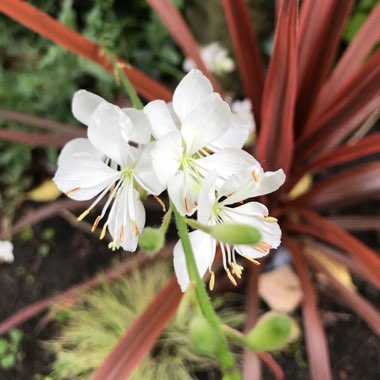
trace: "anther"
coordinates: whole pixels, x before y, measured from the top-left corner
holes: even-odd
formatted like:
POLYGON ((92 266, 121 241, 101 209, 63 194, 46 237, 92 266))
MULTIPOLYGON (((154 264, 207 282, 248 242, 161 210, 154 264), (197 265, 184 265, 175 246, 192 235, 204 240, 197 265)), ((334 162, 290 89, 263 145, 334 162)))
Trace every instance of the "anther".
POLYGON ((234 286, 237 286, 237 283, 235 279, 232 275, 228 268, 225 268, 227 274, 231 282, 234 286))
POLYGON ((82 189, 79 187, 75 187, 77 188, 74 188, 66 192, 65 191, 65 195, 67 195, 67 196, 80 190, 82 189))
POLYGON ((124 227, 122 224, 120 227, 119 238, 120 236, 120 241, 123 242, 125 237, 124 234, 124 227))
POLYGON ((138 237, 140 234, 140 232, 136 223, 136 221, 131 221, 131 224, 134 236, 138 237))
POLYGON ((94 232, 96 229, 101 219, 100 215, 99 217, 98 215, 92 227, 91 231, 94 232))
POLYGON ((268 249, 272 249, 273 247, 267 243, 263 241, 260 241, 259 244, 260 245, 264 248, 268 249))
POLYGON ((256 170, 253 170, 252 172, 252 176, 256 184, 257 184, 261 181, 260 180, 257 174, 256 170))
POLYGON ((260 265, 262 264, 258 261, 251 258, 247 256, 242 256, 251 262, 256 265, 260 265))
POLYGON ((106 232, 107 224, 106 222, 103 227, 99 238, 100 238, 101 241, 105 236, 106 232))
POLYGON ((269 216, 265 217, 263 217, 263 220, 269 222, 277 222, 278 220, 277 218, 269 216))
POLYGON ((254 248, 259 251, 263 253, 268 253, 268 250, 264 249, 264 248, 258 245, 254 245, 254 248))
POLYGON ((77 219, 79 221, 83 220, 90 212, 90 209, 88 209, 84 211, 77 219))
POLYGON ((162 199, 157 196, 154 196, 154 197, 156 200, 161 206, 163 210, 163 212, 166 212, 166 206, 164 202, 163 203, 162 199))
POLYGON ((184 200, 185 209, 186 213, 189 213, 190 211, 188 204, 188 201, 186 196, 184 200))
POLYGON ((213 291, 215 283, 215 273, 212 271, 210 271, 210 276, 209 287, 210 291, 213 291))

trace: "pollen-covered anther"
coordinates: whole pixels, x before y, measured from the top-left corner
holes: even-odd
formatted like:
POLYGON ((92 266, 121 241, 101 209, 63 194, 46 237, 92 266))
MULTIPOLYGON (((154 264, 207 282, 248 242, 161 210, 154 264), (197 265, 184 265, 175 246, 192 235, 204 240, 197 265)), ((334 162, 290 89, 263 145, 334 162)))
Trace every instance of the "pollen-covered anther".
POLYGON ((255 265, 260 265, 262 264, 258 261, 254 259, 247 256, 242 256, 251 262, 255 265))
POLYGON ((79 221, 83 220, 90 212, 90 209, 88 209, 84 211, 77 219, 79 221))
POLYGON ((225 268, 225 270, 231 282, 234 286, 237 286, 237 283, 235 279, 232 275, 229 269, 227 268, 225 268))
POLYGON ((99 238, 100 238, 101 241, 105 236, 106 232, 106 230, 108 223, 105 223, 103 227, 99 238))
POLYGON ((140 234, 140 232, 137 225, 136 221, 131 221, 131 222, 132 229, 134 236, 138 237, 140 234))
POLYGON ((94 232, 96 229, 101 219, 100 215, 99 217, 98 215, 91 229, 91 232, 94 232))
POLYGON ((121 242, 123 242, 125 238, 124 231, 124 226, 122 225, 120 226, 119 237, 121 242))
POLYGON ((263 253, 268 253, 268 250, 264 248, 259 245, 254 245, 254 248, 259 251, 263 253))
POLYGON ((212 291, 214 289, 215 281, 215 275, 214 271, 210 271, 210 275, 209 286, 210 291, 212 291))
POLYGON ((190 211, 187 198, 186 196, 184 199, 184 204, 186 213, 189 213, 190 211))
POLYGON ((241 277, 244 267, 240 265, 232 262, 231 265, 233 275, 234 273, 240 280, 241 278, 241 277))
POLYGON ((67 196, 80 190, 81 190, 81 187, 78 187, 74 188, 66 192, 65 191, 65 195, 67 195, 67 196))
POLYGON ((263 220, 267 222, 277 222, 278 220, 277 218, 269 216, 265 217, 263 217, 263 220))
POLYGON ((166 212, 166 206, 162 199, 157 196, 154 196, 154 197, 156 200, 161 206, 163 210, 163 212, 166 212))
POLYGON ((252 172, 252 176, 256 184, 258 184, 260 181, 260 179, 256 171, 257 170, 253 170, 252 172))
POLYGON ((263 241, 260 241, 258 244, 264 248, 268 249, 269 250, 273 248, 271 245, 263 241))

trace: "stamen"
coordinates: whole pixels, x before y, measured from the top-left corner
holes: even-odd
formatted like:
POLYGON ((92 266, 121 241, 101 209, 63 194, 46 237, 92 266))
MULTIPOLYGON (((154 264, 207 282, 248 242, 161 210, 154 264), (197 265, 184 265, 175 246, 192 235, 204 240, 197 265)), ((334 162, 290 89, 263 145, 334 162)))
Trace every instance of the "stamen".
POLYGON ((263 217, 263 220, 269 222, 277 222, 278 220, 277 218, 269 216, 265 217, 263 217))
POLYGON ((119 235, 120 237, 120 241, 123 242, 125 237, 124 234, 124 227, 122 224, 120 227, 120 231, 119 235))
POLYGON ((244 255, 242 255, 242 256, 251 262, 256 265, 261 265, 261 263, 259 261, 255 260, 254 259, 244 255))
POLYGON ((186 213, 189 213, 190 211, 188 204, 188 201, 186 196, 184 200, 185 209, 186 213))
POLYGON ((99 217, 98 215, 92 227, 91 232, 94 232, 96 229, 101 219, 100 215, 99 217))
POLYGON ((212 271, 210 271, 210 276, 209 287, 210 291, 213 291, 215 283, 215 273, 212 271))
POLYGON ((137 225, 136 221, 131 221, 132 228, 134 236, 138 237, 140 234, 140 232, 137 225))
POLYGON ((88 209, 84 211, 77 219, 79 221, 83 220, 90 212, 90 209, 88 209))
POLYGON ((101 240, 105 237, 106 231, 106 230, 108 223, 105 223, 102 229, 99 239, 101 240))
POLYGON ((254 248, 263 253, 268 253, 268 250, 267 250, 262 247, 258 245, 254 245, 254 248))
POLYGON ((252 176, 256 184, 258 184, 260 181, 260 179, 257 174, 256 170, 253 170, 252 172, 252 176))
POLYGON ((237 286, 237 283, 235 279, 230 272, 228 268, 225 268, 227 274, 231 282, 234 286, 237 286))
POLYGON ((154 197, 158 203, 162 206, 163 212, 166 212, 166 206, 164 202, 163 203, 162 199, 157 196, 154 196, 154 197))
POLYGON ((272 249, 273 247, 267 243, 263 241, 260 241, 259 244, 260 245, 265 248, 268 249, 272 249))
POLYGON ((77 188, 74 188, 66 192, 65 191, 65 195, 67 195, 67 196, 80 190, 82 189, 79 187, 75 187, 77 188))

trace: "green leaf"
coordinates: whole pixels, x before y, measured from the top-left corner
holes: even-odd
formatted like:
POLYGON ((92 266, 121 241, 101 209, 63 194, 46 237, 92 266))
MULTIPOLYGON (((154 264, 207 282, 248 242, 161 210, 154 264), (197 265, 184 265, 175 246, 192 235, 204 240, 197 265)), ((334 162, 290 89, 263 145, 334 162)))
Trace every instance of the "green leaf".
POLYGON ((0 366, 4 369, 10 369, 15 366, 16 360, 16 356, 13 354, 8 354, 0 359, 0 366))

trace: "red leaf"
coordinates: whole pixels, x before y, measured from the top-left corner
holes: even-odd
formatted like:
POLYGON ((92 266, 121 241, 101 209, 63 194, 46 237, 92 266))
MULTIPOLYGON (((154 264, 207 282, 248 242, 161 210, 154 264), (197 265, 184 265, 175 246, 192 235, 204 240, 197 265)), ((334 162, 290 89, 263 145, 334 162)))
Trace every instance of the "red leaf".
POLYGON ((353 0, 304 0, 302 4, 300 16, 298 60, 298 79, 297 118, 296 123, 298 132, 301 132, 318 90, 322 84, 327 75, 330 70, 337 52, 345 24, 347 20, 353 5, 353 0))
POLYGON ((310 375, 313 380, 328 380, 332 379, 328 349, 327 340, 319 312, 317 302, 317 295, 314 287, 311 281, 310 277, 302 249, 296 240, 292 239, 285 235, 283 241, 292 254, 295 268, 299 276, 304 294, 303 303, 303 321, 305 328, 305 336, 310 368, 310 375))
POLYGON ((346 83, 350 80, 354 73, 358 70, 379 40, 380 38, 380 28, 378 27, 380 24, 380 4, 378 4, 367 19, 353 40, 347 48, 337 64, 334 70, 319 92, 318 96, 309 119, 312 120, 319 116, 328 108, 327 106, 346 83))
POLYGON ((345 286, 321 263, 317 259, 310 255, 307 255, 307 259, 314 268, 319 271, 323 273, 327 276, 329 284, 340 298, 354 310, 370 327, 377 335, 380 335, 380 315, 376 308, 371 305, 367 300, 361 297, 361 296, 345 286))
POLYGON ((302 214, 310 225, 303 223, 284 223, 282 226, 284 230, 296 232, 311 236, 335 246, 352 256, 357 262, 361 264, 362 269, 366 272, 368 280, 378 287, 380 286, 380 260, 377 253, 369 247, 341 228, 310 210, 298 208, 294 212, 302 214))
POLYGON ((317 120, 307 127, 308 131, 296 144, 298 162, 311 158, 313 154, 319 155, 328 151, 337 146, 364 120, 377 108, 380 106, 380 95, 378 83, 380 82, 380 51, 378 51, 352 78, 334 97, 334 102, 328 110, 317 120))
POLYGON ((27 132, 19 131, 12 130, 0 129, 0 140, 4 140, 11 141, 18 143, 46 147, 61 147, 65 145, 71 138, 67 137, 47 135, 27 132))
POLYGON ((265 85, 262 104, 261 123, 261 127, 257 145, 257 155, 260 161, 264 161, 269 170, 273 170, 283 168, 285 172, 288 172, 292 164, 293 146, 293 121, 297 81, 297 53, 296 34, 297 12, 297 0, 283 0, 276 31, 274 42, 274 47, 265 85))
POLYGON ((0 119, 8 120, 35 127, 48 130, 52 132, 56 132, 60 134, 69 136, 74 137, 86 137, 86 130, 74 126, 43 118, 32 115, 14 111, 8 110, 4 110, 0 110, 0 119))
POLYGON ((333 216, 328 218, 329 221, 347 230, 352 231, 380 231, 380 219, 378 216, 368 215, 344 215, 340 216, 333 216))
POLYGON ((165 286, 126 332, 101 366, 90 379, 95 380, 126 380, 133 370, 150 350, 163 330, 174 316, 182 296, 176 278, 172 277, 165 286))
POLYGON ((283 370, 281 367, 270 353, 266 352, 261 352, 263 353, 258 353, 259 358, 263 361, 266 366, 268 367, 275 377, 276 380, 283 380, 285 379, 285 375, 283 370))
MULTIPOLYGON (((81 56, 101 66, 108 71, 112 73, 114 69, 111 63, 104 54, 101 48, 78 33, 57 21, 45 13, 39 10, 26 2, 18 0, 0 0, 0 11, 28 28, 76 54, 81 56)), ((152 100, 158 98, 168 101, 172 98, 170 91, 135 68, 121 60, 118 60, 125 65, 124 71, 138 92, 146 98, 152 100)))
POLYGON ((223 0, 223 5, 228 26, 239 68, 239 71, 246 96, 251 100, 254 115, 257 126, 260 126, 260 115, 261 103, 265 77, 264 76, 263 64, 260 56, 258 42, 257 42, 251 19, 247 2, 244 0, 223 0))
POLYGON ((210 72, 201 58, 197 43, 184 19, 170 0, 148 0, 148 2, 151 6, 159 15, 162 21, 175 41, 176 41, 186 55, 193 59, 199 69, 209 78, 213 85, 215 91, 221 94, 224 93, 214 75, 210 72))
POLYGON ((380 198, 380 162, 378 161, 343 171, 319 182, 311 188, 312 189, 292 202, 292 203, 309 207, 319 210, 328 210, 332 208, 339 208, 343 206, 352 205, 374 198, 380 198))

